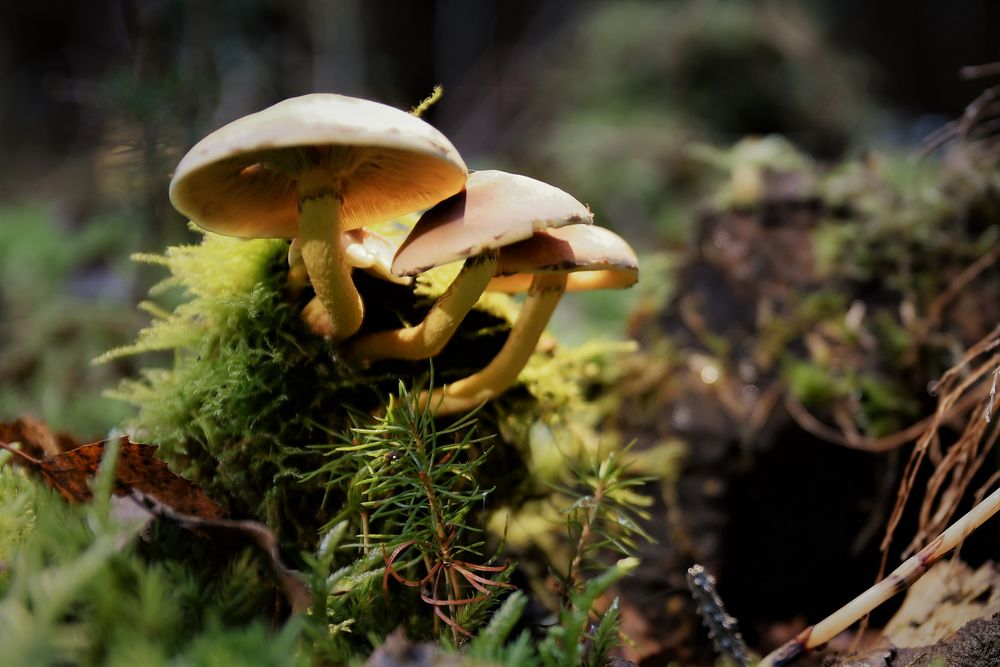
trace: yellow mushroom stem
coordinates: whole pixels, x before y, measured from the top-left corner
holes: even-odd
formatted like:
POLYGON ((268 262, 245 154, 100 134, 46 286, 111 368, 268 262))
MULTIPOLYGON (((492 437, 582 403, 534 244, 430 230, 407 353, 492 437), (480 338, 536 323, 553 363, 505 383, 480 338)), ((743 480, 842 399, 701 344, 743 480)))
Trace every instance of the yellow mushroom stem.
POLYGON ((329 316, 331 326, 328 336, 334 343, 345 339, 357 331, 363 318, 363 304, 351 278, 351 267, 345 260, 340 225, 341 197, 328 170, 314 169, 303 172, 297 179, 299 216, 299 237, 301 241, 301 254, 318 300, 329 316))
POLYGON ((388 358, 411 360, 419 360, 433 357, 440 353, 479 298, 494 275, 497 266, 498 250, 492 249, 466 259, 461 272, 434 304, 420 323, 413 326, 366 335, 351 343, 346 353, 349 357, 371 361, 388 358))
MULTIPOLYGON (((297 301, 303 290, 309 283, 308 273, 301 252, 301 240, 297 238, 292 241, 288 256, 289 270, 287 276, 288 295, 292 301, 297 301)), ((367 269, 376 263, 376 259, 365 247, 363 237, 358 241, 353 233, 359 230, 352 230, 341 234, 344 258, 350 267, 367 269)), ((330 337, 334 334, 333 324, 318 298, 314 297, 304 307, 300 315, 308 330, 319 336, 330 337)))
POLYGON ((287 285, 290 298, 293 302, 297 300, 308 283, 308 274, 304 262, 301 260, 290 266, 287 276, 287 285))
POLYGON ((481 371, 431 392, 422 392, 417 403, 422 406, 429 406, 434 415, 446 415, 468 411, 499 395, 513 384, 535 350, 536 345, 565 290, 567 279, 567 273, 535 274, 527 297, 504 345, 495 358, 481 371))

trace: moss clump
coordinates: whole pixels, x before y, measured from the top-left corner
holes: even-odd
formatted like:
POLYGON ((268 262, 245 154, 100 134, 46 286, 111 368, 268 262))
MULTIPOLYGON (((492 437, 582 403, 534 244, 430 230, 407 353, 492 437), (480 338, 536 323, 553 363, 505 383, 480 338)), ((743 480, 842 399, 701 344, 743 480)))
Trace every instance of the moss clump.
MULTIPOLYGON (((307 332, 298 315, 313 295, 308 288, 293 298, 287 284, 287 241, 240 240, 204 233, 201 243, 138 259, 165 266, 171 275, 152 290, 155 297, 180 289, 178 304, 171 310, 144 304, 154 319, 133 345, 108 352, 101 361, 139 353, 170 353, 166 366, 144 370, 139 378, 124 381, 114 394, 139 408, 129 427, 137 440, 159 444, 159 454, 237 516, 259 517, 278 534, 289 560, 309 576, 314 605, 302 628, 305 651, 319 661, 337 664, 365 654, 397 626, 417 640, 445 638, 455 644, 487 623, 508 586, 511 568, 489 556, 493 539, 485 530, 490 514, 501 507, 521 507, 527 497, 553 496, 552 487, 541 484, 532 461, 539 452, 562 454, 562 467, 546 456, 546 480, 572 484, 573 462, 594 460, 598 439, 594 431, 608 409, 596 400, 614 379, 615 358, 631 348, 625 343, 593 343, 578 349, 551 345, 532 360, 520 383, 469 417, 438 419, 414 407, 414 391, 467 376, 482 368, 502 347, 518 308, 507 296, 485 297, 464 321, 451 341, 432 362, 385 361, 366 366, 342 358, 337 347, 307 332), (538 435, 541 429, 567 434, 558 450, 538 435)), ((451 278, 447 270, 424 275, 410 288, 355 272, 354 279, 367 308, 360 335, 419 321, 451 278)), ((504 656, 503 635, 478 641, 478 648, 504 656)), ((615 567, 616 576, 588 587, 576 576, 587 595, 597 595, 626 571, 615 567)), ((510 649, 513 655, 538 655, 524 636, 510 649)), ((587 619, 593 599, 582 597, 572 623, 587 619)), ((571 653, 582 638, 573 625, 563 648, 571 653)), ((265 581, 248 586, 254 600, 274 587, 265 581)), ((613 638, 618 618, 612 615, 603 631, 613 638)))
MULTIPOLYGON (((308 289, 293 301, 286 286, 286 242, 281 240, 241 240, 205 233, 200 244, 170 248, 164 255, 137 257, 166 267, 172 274, 153 289, 154 297, 179 288, 183 299, 171 312, 145 303, 154 319, 133 345, 108 352, 102 361, 141 352, 168 351, 173 355, 170 366, 145 369, 138 379, 125 380, 114 394, 139 408, 129 427, 139 440, 160 445, 160 455, 236 514, 259 517, 289 542, 306 547, 345 503, 311 474, 324 464, 315 448, 348 437, 358 415, 379 414, 401 385, 408 388, 446 383, 476 372, 502 347, 517 307, 504 295, 489 295, 469 314, 450 343, 432 362, 385 361, 365 367, 340 358, 337 348, 306 332, 297 315, 312 296, 308 289)), ((536 357, 524 374, 523 382, 478 413, 480 433, 500 435, 493 457, 505 472, 492 481, 508 502, 531 478, 524 462, 531 457, 531 425, 541 419, 546 423, 567 425, 577 444, 567 448, 569 456, 595 449, 593 430, 600 419, 589 402, 609 381, 605 372, 624 344, 592 344, 579 350, 562 347, 536 357)), ((418 321, 451 277, 445 270, 423 277, 410 289, 355 272, 355 282, 367 305, 362 334, 418 321)))
MULTIPOLYGON (((737 424, 747 419, 759 394, 778 382, 829 424, 833 412, 849 416, 862 433, 878 438, 918 418, 927 384, 955 362, 954 353, 982 337, 1000 315, 995 267, 981 264, 997 244, 1000 176, 993 157, 962 147, 941 158, 876 153, 821 169, 785 142, 777 142, 773 150, 752 150, 753 167, 760 172, 758 195, 733 208, 725 187, 699 219, 698 242, 681 268, 679 291, 655 313, 638 322, 637 337, 652 343, 667 334, 692 365, 695 356, 707 354, 722 372, 716 388, 737 424), (969 284, 961 283, 963 272, 979 263, 978 274, 969 284)), ((741 142, 728 152, 712 152, 713 161, 731 171, 730 190, 746 161, 740 157, 755 145, 741 142)))
MULTIPOLYGON (((286 240, 242 240, 206 234, 201 244, 171 248, 163 256, 139 256, 139 260, 166 265, 172 275, 153 289, 154 296, 177 286, 185 299, 171 312, 146 304, 154 322, 140 333, 136 344, 108 352, 101 361, 139 352, 170 351, 174 357, 171 367, 145 369, 139 379, 124 381, 115 394, 140 409, 130 426, 138 439, 158 444, 163 457, 236 513, 259 517, 292 541, 307 546, 341 503, 318 484, 303 483, 300 478, 322 464, 308 446, 329 442, 334 434, 348 433, 351 413, 378 411, 403 377, 409 386, 430 382, 432 364, 387 362, 363 368, 339 358, 337 349, 305 331, 297 314, 312 295, 308 289, 294 302, 286 292, 286 240)), ((501 344, 509 323, 479 310, 469 317, 452 343, 434 362, 434 375, 439 383, 473 372, 501 344)), ((428 301, 408 289, 357 273, 356 281, 368 307, 364 332, 419 319, 428 301)))
POLYGON ((121 524, 98 510, 104 505, 68 506, 60 497, 9 466, 0 467, 0 643, 4 648, 0 662, 9 665, 214 665, 221 664, 288 665, 309 664, 294 650, 302 625, 296 622, 273 634, 259 618, 270 602, 269 588, 254 556, 246 552, 224 562, 218 569, 206 568, 205 549, 190 539, 169 539, 156 527, 140 550, 134 525, 121 524))

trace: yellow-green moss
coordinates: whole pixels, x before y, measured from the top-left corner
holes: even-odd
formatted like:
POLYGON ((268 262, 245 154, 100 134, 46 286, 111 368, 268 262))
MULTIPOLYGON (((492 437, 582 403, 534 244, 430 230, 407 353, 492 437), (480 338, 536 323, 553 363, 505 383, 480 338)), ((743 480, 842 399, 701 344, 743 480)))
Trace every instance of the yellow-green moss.
MULTIPOLYGON (((139 408, 130 428, 138 440, 159 444, 161 455, 232 511, 262 518, 286 539, 309 545, 320 527, 339 511, 340 500, 318 481, 302 481, 322 464, 312 447, 347 435, 355 415, 380 412, 401 381, 407 387, 427 386, 432 375, 438 385, 469 375, 483 366, 502 346, 516 307, 506 295, 488 296, 470 313, 451 342, 432 363, 388 361, 363 367, 341 360, 337 348, 304 330, 297 313, 312 294, 307 289, 294 303, 285 289, 287 240, 242 240, 205 233, 201 244, 171 248, 163 255, 137 257, 141 261, 163 264, 171 274, 154 289, 153 297, 172 287, 181 290, 185 300, 169 311, 148 303, 143 308, 154 316, 133 345, 110 351, 99 360, 162 349, 174 353, 170 366, 145 369, 139 378, 125 380, 113 395, 139 408)), ((548 423, 563 423, 585 447, 569 446, 567 454, 594 449, 597 406, 591 404, 588 389, 604 383, 615 356, 627 350, 627 344, 592 344, 579 349, 559 348, 551 355, 536 355, 522 377, 523 383, 481 414, 483 432, 500 434, 517 454, 510 461, 511 489, 529 477, 519 467, 532 450, 527 426, 544 414, 548 423)), ((363 333, 418 320, 457 268, 447 266, 421 278, 413 290, 355 272, 355 280, 367 306, 363 333)), ((393 233, 403 234, 409 223, 404 221, 393 233)))

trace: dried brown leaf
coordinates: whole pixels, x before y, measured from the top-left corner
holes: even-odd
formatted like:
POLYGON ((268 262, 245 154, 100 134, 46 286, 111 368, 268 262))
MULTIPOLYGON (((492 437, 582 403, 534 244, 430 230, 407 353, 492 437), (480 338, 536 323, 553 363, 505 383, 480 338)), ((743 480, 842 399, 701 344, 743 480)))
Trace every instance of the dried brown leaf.
MULTIPOLYGON (((155 457, 156 446, 133 443, 125 436, 120 441, 113 492, 121 497, 135 490, 183 514, 216 519, 226 512, 207 496, 201 488, 171 471, 166 463, 155 457)), ((38 458, 11 446, 8 441, 0 441, 0 447, 14 454, 16 463, 38 475, 69 502, 86 502, 92 499, 92 481, 99 468, 105 452, 106 441, 80 446, 52 456, 38 458)))
MULTIPOLYGON (((311 604, 311 593, 297 573, 286 566, 281 558, 277 536, 263 524, 255 521, 225 519, 223 508, 210 499, 200 487, 172 472, 166 463, 156 457, 156 446, 133 443, 126 436, 119 440, 113 493, 118 501, 115 511, 124 515, 146 515, 171 522, 201 535, 220 537, 227 546, 243 543, 251 544, 263 552, 293 611, 305 612, 311 604)), ((78 446, 62 452, 62 446, 73 442, 64 436, 53 436, 42 422, 21 419, 11 423, 0 423, 0 448, 13 453, 15 463, 31 471, 70 502, 83 503, 93 499, 92 484, 104 457, 107 441, 78 446), (45 457, 50 450, 57 453, 45 457)))
POLYGON ((22 451, 35 457, 39 458, 56 455, 60 453, 77 447, 81 444, 69 435, 62 433, 52 433, 44 423, 31 417, 21 417, 12 422, 0 422, 0 442, 9 443, 19 443, 22 451))

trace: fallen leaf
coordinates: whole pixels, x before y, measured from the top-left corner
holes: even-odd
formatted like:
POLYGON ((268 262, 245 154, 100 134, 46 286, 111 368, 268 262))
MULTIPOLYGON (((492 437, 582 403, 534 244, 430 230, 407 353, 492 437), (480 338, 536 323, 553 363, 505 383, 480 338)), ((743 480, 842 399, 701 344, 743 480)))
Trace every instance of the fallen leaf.
MULTIPOLYGON (((122 517, 129 517, 142 523, 142 515, 165 520, 197 533, 218 536, 229 546, 240 542, 252 544, 263 552, 293 611, 301 614, 311 606, 312 594, 297 572, 287 567, 281 558, 277 537, 266 525, 255 521, 224 519, 224 509, 210 499, 200 487, 172 472, 166 464, 155 456, 157 446, 132 443, 126 436, 119 441, 115 472, 113 512, 122 517)), ((46 450, 42 445, 48 432, 42 423, 28 422, 28 427, 17 427, 18 421, 0 431, 0 448, 13 453, 14 462, 32 471, 70 502, 88 502, 93 498, 92 484, 102 462, 108 440, 80 446, 42 459, 10 445, 16 441, 24 445, 27 438, 33 451, 46 450)))
MULTIPOLYGON (((117 458, 114 495, 122 496, 136 490, 183 514, 211 518, 222 517, 226 512, 207 496, 201 488, 171 471, 165 462, 155 457, 156 446, 132 443, 127 437, 122 437, 117 458)), ((0 447, 14 454, 15 462, 37 474, 50 486, 70 502, 88 502, 92 497, 91 483, 101 463, 108 440, 82 446, 45 458, 38 458, 0 441, 0 447)))
POLYGON ((12 422, 0 422, 0 442, 11 443, 19 443, 21 451, 36 457, 43 457, 52 456, 77 447, 81 444, 66 433, 52 433, 44 423, 31 417, 21 417, 12 422))
POLYGON ((994 563, 988 561, 975 571, 959 559, 938 562, 920 579, 911 586, 900 608, 884 628, 884 636, 896 647, 915 647, 933 644, 951 635, 966 624, 977 619, 988 619, 1000 611, 1000 571, 994 563))

